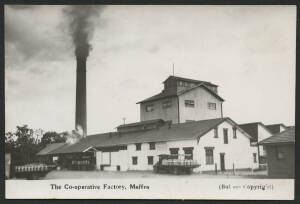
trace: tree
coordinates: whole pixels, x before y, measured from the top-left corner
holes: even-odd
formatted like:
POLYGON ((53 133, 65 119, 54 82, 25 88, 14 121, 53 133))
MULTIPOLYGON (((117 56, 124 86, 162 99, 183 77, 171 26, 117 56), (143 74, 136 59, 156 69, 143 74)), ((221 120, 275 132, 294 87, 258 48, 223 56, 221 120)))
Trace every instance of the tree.
POLYGON ((40 129, 36 130, 31 129, 26 125, 21 126, 17 126, 15 132, 9 132, 5 134, 5 151, 11 153, 12 161, 12 165, 21 165, 36 162, 37 158, 36 154, 47 145, 52 143, 65 142, 67 133, 63 134, 59 134, 52 131, 44 133, 44 131, 40 129))
POLYGON ((12 153, 10 152, 14 151, 14 149, 16 145, 15 141, 16 139, 15 135, 13 134, 15 133, 9 132, 5 134, 5 152, 12 153))
POLYGON ((17 126, 15 133, 9 132, 5 135, 5 150, 10 152, 12 156, 12 164, 23 164, 32 162, 35 160, 36 154, 40 149, 39 144, 37 144, 35 139, 33 136, 34 131, 26 125, 22 125, 24 126, 17 126))
POLYGON ((66 137, 62 134, 59 134, 55 132, 50 131, 43 134, 43 135, 41 139, 41 143, 40 144, 42 148, 43 148, 49 144, 55 143, 59 143, 64 142, 66 141, 66 137))

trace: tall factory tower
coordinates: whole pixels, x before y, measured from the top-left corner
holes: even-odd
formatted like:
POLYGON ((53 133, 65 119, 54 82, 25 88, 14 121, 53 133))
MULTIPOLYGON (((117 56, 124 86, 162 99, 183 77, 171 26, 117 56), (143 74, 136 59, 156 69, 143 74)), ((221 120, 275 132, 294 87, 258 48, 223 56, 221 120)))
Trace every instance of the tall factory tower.
POLYGON ((77 62, 77 66, 76 87, 76 103, 75 124, 75 129, 78 130, 82 130, 83 132, 83 136, 84 138, 87 134, 87 122, 86 101, 86 64, 87 56, 81 55, 77 55, 76 58, 77 62))

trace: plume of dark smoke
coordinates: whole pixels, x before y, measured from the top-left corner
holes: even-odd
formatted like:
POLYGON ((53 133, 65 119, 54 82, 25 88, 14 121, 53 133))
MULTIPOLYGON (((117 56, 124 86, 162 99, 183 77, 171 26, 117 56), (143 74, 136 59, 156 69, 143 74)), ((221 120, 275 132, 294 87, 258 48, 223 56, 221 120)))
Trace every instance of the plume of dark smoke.
POLYGON ((73 6, 68 6, 68 7, 64 9, 64 14, 66 15, 68 22, 68 28, 70 33, 72 37, 73 43, 75 47, 75 53, 76 57, 80 57, 87 58, 92 47, 90 43, 90 41, 94 32, 94 26, 95 20, 99 17, 102 10, 103 10, 104 6, 88 5, 75 5, 73 6))

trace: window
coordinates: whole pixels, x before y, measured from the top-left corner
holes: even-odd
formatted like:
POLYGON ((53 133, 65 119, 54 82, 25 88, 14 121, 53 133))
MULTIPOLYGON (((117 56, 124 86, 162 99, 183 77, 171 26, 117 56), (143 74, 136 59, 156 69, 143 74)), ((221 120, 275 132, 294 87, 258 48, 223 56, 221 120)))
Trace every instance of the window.
POLYGON ((163 109, 170 108, 172 105, 172 101, 170 100, 166 100, 168 101, 163 101, 162 103, 162 107, 163 109))
POLYGON ((178 159, 178 154, 179 148, 170 148, 169 151, 170 149, 171 158, 174 159, 178 159))
POLYGON ((185 100, 185 107, 195 107, 195 105, 194 100, 185 100))
POLYGON ((283 148, 277 147, 275 147, 276 156, 277 160, 281 160, 284 159, 284 153, 282 149, 283 148))
POLYGON ((232 129, 233 129, 233 138, 236 139, 237 137, 236 133, 237 127, 234 126, 232 129))
POLYGON ((153 165, 153 156, 148 156, 148 165, 153 165))
POLYGON ((154 108, 153 104, 149 105, 146 105, 145 110, 146 108, 146 112, 150 112, 154 110, 154 108))
POLYGON ((226 128, 224 128, 223 131, 224 140, 224 144, 228 144, 228 129, 226 128))
POLYGON ((208 102, 208 109, 215 110, 216 110, 216 103, 214 103, 208 102))
POLYGON ((255 153, 253 153, 253 162, 256 163, 257 163, 257 154, 255 153))
POLYGON ((265 154, 267 153, 266 146, 263 146, 263 155, 267 155, 265 154))
POLYGON ((182 81, 179 81, 178 84, 178 86, 186 87, 190 87, 192 85, 190 83, 182 81))
POLYGON ((183 148, 185 156, 185 159, 190 160, 194 159, 193 158, 193 147, 187 147, 183 148))
POLYGON ((141 149, 141 143, 134 144, 136 145, 136 151, 140 151, 141 149))
POLYGON ((211 87, 211 90, 215 92, 216 93, 217 92, 217 88, 215 87, 211 87))
POLYGON ((214 164, 213 151, 213 147, 205 147, 206 160, 206 164, 209 165, 210 165, 214 164))
POLYGON ((218 138, 218 127, 217 127, 215 128, 214 129, 214 138, 218 138))
POLYGON ((149 145, 149 149, 151 150, 155 150, 155 142, 150 142, 149 145))
POLYGON ((133 165, 137 165, 138 161, 138 157, 134 156, 136 157, 132 157, 132 163, 133 165))

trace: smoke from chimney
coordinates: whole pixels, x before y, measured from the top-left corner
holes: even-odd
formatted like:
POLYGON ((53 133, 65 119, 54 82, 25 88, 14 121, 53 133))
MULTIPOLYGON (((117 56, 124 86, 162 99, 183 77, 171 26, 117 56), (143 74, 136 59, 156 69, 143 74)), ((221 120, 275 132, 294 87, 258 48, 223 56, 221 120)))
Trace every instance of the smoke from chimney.
POLYGON ((86 101, 86 61, 90 51, 92 47, 90 41, 94 32, 94 24, 97 17, 99 17, 100 13, 104 6, 88 5, 82 5, 80 6, 68 6, 65 10, 64 8, 64 13, 67 18, 68 22, 68 28, 71 35, 75 50, 74 51, 77 63, 76 89, 76 97, 75 130, 82 130, 83 138, 87 133, 87 124, 86 101))

